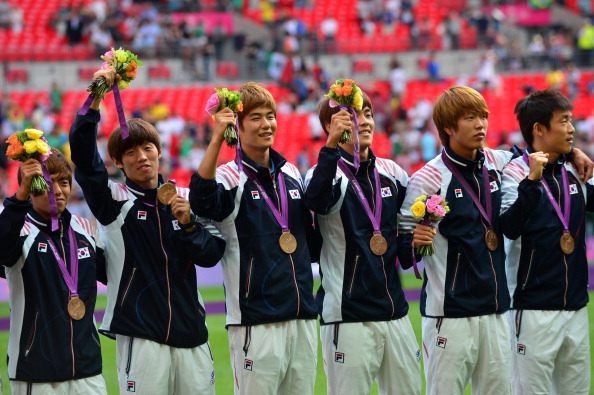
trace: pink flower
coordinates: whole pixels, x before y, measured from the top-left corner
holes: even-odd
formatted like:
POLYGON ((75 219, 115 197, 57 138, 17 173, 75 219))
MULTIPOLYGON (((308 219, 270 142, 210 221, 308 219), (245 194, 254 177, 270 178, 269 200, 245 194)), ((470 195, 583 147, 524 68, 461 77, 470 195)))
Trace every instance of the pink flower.
POLYGON ((111 66, 111 64, 110 63, 106 61, 107 62, 104 62, 101 66, 101 70, 104 70, 111 66))
POLYGON ((108 59, 112 59, 113 57, 113 53, 110 49, 110 51, 105 52, 103 56, 108 59))
POLYGON ((443 200, 443 199, 444 198, 439 195, 432 195, 430 199, 432 201, 436 203, 436 204, 440 204, 443 200))
POLYGON ((440 217, 444 217, 446 215, 446 211, 444 207, 440 205, 437 205, 436 210, 436 214, 440 217))
POLYGON ((439 206, 437 203, 430 199, 431 200, 427 200, 426 203, 427 211, 430 213, 435 213, 437 209, 439 206))
POLYGON ((212 116, 215 115, 220 105, 220 100, 217 93, 215 93, 211 95, 206 104, 205 109, 208 114, 212 116))

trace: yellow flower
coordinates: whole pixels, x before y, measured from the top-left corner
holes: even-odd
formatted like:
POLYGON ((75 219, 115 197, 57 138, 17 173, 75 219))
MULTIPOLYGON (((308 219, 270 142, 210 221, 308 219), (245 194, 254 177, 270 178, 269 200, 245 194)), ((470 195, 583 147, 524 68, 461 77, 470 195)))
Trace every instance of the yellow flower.
POLYGON ((418 197, 413 201, 417 202, 421 201, 425 201, 427 197, 426 195, 422 195, 418 197))
POLYGON ((42 131, 35 129, 26 129, 25 131, 29 139, 39 139, 44 134, 42 131))
POLYGON ((28 140, 30 141, 26 141, 23 145, 25 150, 28 154, 32 154, 37 152, 37 145, 35 140, 28 140))
POLYGON ((355 109, 360 111, 362 109, 363 105, 363 97, 360 90, 358 90, 355 94, 353 98, 353 106, 355 109))
POLYGON ((41 139, 38 139, 34 140, 36 144, 37 152, 42 153, 40 154, 45 154, 49 153, 50 149, 49 145, 42 140, 41 139))
POLYGON ((128 58, 128 54, 122 49, 117 49, 119 50, 115 51, 115 57, 118 62, 122 63, 126 63, 126 61, 128 58))
POLYGON ((411 207, 411 211, 415 218, 420 219, 424 217, 426 208, 425 203, 421 202, 415 202, 411 207))
POLYGON ((130 81, 121 80, 119 81, 118 82, 118 88, 121 90, 128 88, 130 84, 130 81))

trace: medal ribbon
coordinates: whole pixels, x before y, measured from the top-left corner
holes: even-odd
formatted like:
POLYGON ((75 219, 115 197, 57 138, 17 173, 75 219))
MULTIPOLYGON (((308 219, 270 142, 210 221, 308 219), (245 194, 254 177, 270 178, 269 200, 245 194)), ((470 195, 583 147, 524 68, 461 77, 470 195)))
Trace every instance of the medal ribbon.
POLYGON ((357 115, 355 110, 353 106, 338 103, 333 100, 329 100, 329 106, 333 108, 338 106, 340 110, 344 109, 350 113, 353 117, 355 125, 355 139, 356 143, 354 145, 354 163, 355 173, 357 173, 360 165, 360 143, 358 134, 359 132, 358 126, 357 115))
MULTIPOLYGON (((126 121, 119 89, 116 81, 112 86, 112 90, 114 94, 114 98, 119 121, 119 123, 122 135, 122 139, 125 139, 129 137, 129 133, 126 121)), ((89 95, 82 106, 77 113, 80 115, 86 115, 87 112, 95 98, 91 95, 89 95)))
POLYGON ((380 226, 381 220, 382 206, 380 186, 379 177, 379 173, 376 167, 374 167, 375 187, 375 214, 371 209, 370 205, 365 196, 360 185, 346 163, 340 158, 337 164, 346 176, 351 182, 356 193, 366 212, 368 217, 371 221, 374 229, 374 234, 381 234, 380 226))
POLYGON ((40 162, 42 168, 43 176, 44 180, 45 180, 49 187, 49 191, 47 193, 49 202, 50 210, 51 226, 51 230, 54 231, 58 230, 58 213, 56 200, 53 186, 53 182, 51 176, 47 167, 44 160, 40 162))
POLYGON ((474 203, 487 223, 490 229, 493 228, 491 219, 492 213, 492 204, 488 172, 484 163, 482 166, 482 171, 485 195, 486 211, 479 199, 463 176, 451 160, 447 155, 444 148, 441 155, 445 166, 449 169, 465 190, 471 197, 474 203))
POLYGON ((69 227, 68 235, 69 239, 70 259, 71 270, 69 274, 65 261, 59 254, 56 246, 49 235, 44 234, 55 258, 63 278, 72 296, 78 296, 77 290, 78 284, 78 258, 77 243, 73 228, 69 227))
POLYGON ((272 212, 277 221, 282 228, 283 232, 289 232, 288 223, 288 201, 286 193, 286 186, 282 170, 279 168, 277 171, 278 186, 281 206, 281 213, 277 208, 265 190, 259 179, 257 177, 251 170, 243 168, 243 172, 247 175, 248 179, 254 183, 272 212))
MULTIPOLYGON (((564 208, 564 213, 562 213, 559 205, 553 195, 551 190, 546 181, 541 177, 540 181, 545 191, 548 198, 556 212, 564 228, 564 232, 569 232, 570 204, 570 197, 568 184, 569 184, 568 178, 567 171, 563 165, 561 168, 563 184, 564 208)), ((523 158, 526 164, 529 165, 529 161, 528 154, 524 151, 523 158)))

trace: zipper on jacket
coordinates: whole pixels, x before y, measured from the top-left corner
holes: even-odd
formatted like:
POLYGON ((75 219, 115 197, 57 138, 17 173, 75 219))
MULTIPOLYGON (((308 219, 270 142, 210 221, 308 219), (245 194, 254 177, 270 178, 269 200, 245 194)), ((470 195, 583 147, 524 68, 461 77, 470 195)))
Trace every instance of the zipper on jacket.
POLYGON ((388 283, 387 275, 385 269, 385 263, 383 257, 384 256, 381 256, 383 275, 384 273, 385 284, 385 288, 389 299, 391 304, 392 310, 391 317, 395 316, 394 315, 395 309, 394 302, 391 295, 390 294, 389 290, 388 283))
POLYGON ((133 266, 132 274, 131 274, 127 285, 123 296, 121 301, 120 306, 123 306, 125 300, 135 275, 136 269, 138 268, 134 267, 133 266))
POLYGON ((356 255, 354 267, 352 276, 349 288, 348 294, 350 295, 352 292, 353 285, 358 264, 359 256, 360 255, 356 255))
POLYGON ((451 293, 454 293, 454 290, 457 276, 461 254, 460 252, 457 253, 457 257, 454 275, 451 286, 451 293))
POLYGON ((33 327, 32 327, 30 336, 28 344, 25 353, 25 357, 27 357, 33 345, 35 339, 37 323, 39 315, 39 311, 36 311, 33 327))
POLYGON ((169 317, 168 318, 167 330, 165 338, 166 343, 169 339, 170 334, 172 317, 171 298, 171 289, 169 275, 169 261, 168 256, 163 245, 163 238, 160 220, 159 210, 158 206, 158 202, 156 202, 155 209, 157 217, 157 221, 161 248, 165 257, 165 269, 167 289, 167 301, 169 317))
POLYGON ((531 252, 528 268, 527 269, 525 278, 522 286, 522 290, 524 290, 527 284, 531 270, 531 267, 533 262, 534 248, 531 252))
POLYGON ((251 257, 250 260, 250 264, 248 270, 246 282, 246 290, 245 294, 246 300, 249 296, 250 288, 252 272, 253 264, 253 257, 251 257))
POLYGON ((70 318, 70 345, 71 349, 72 369, 72 376, 74 379, 75 375, 75 359, 73 341, 73 320, 74 319, 70 318))
MULTIPOLYGON (((490 260, 490 264, 493 274, 495 285, 495 310, 498 311, 498 284, 497 277, 493 262, 492 252, 488 248, 487 250, 490 260)), ((479 181, 476 177, 476 174, 473 170, 473 176, 476 182, 478 193, 478 200, 480 205, 481 194, 480 196, 481 189, 479 181)), ((484 194, 491 193, 490 190, 484 190, 484 194)), ((474 168, 480 168, 480 165, 478 165, 474 168)), ((486 166, 486 163, 483 163, 482 166, 486 166)), ((489 177, 488 170, 487 172, 487 177, 489 177)), ((488 213, 491 214, 493 213, 488 213)))
POLYGON ((296 316, 298 316, 300 312, 300 295, 298 286, 296 278, 296 273, 292 255, 290 254, 289 253, 289 258, 291 262, 294 283, 297 297, 297 309, 296 316))

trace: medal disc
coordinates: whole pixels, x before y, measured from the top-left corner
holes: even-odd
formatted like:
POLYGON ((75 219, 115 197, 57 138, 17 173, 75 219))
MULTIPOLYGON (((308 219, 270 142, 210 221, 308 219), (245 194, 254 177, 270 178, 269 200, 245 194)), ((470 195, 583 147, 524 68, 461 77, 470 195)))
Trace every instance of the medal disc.
POLYGON ((560 246, 563 252, 568 255, 572 253, 574 250, 575 245, 574 240, 570 233, 568 232, 564 232, 560 239, 560 246))
POLYGON ((379 233, 375 233, 370 240, 370 248, 373 253, 380 256, 384 254, 387 250, 387 242, 385 238, 379 233))
POLYGON ((486 233, 485 234, 485 242, 487 246, 490 251, 494 251, 497 249, 498 245, 498 239, 497 235, 494 231, 493 229, 487 229, 486 233))
POLYGON ((281 248, 285 253, 290 254, 294 252, 296 250, 297 246, 297 242, 296 238, 292 235, 290 231, 283 231, 279 239, 279 243, 281 248))
POLYGON ((171 199, 177 192, 176 187, 173 183, 168 182, 163 184, 158 188, 157 192, 157 196, 160 202, 163 204, 167 205, 171 199))
POLYGON ((73 296, 69 301, 67 306, 67 310, 70 317, 75 320, 79 320, 83 318, 85 314, 85 305, 81 299, 77 296, 73 296))

